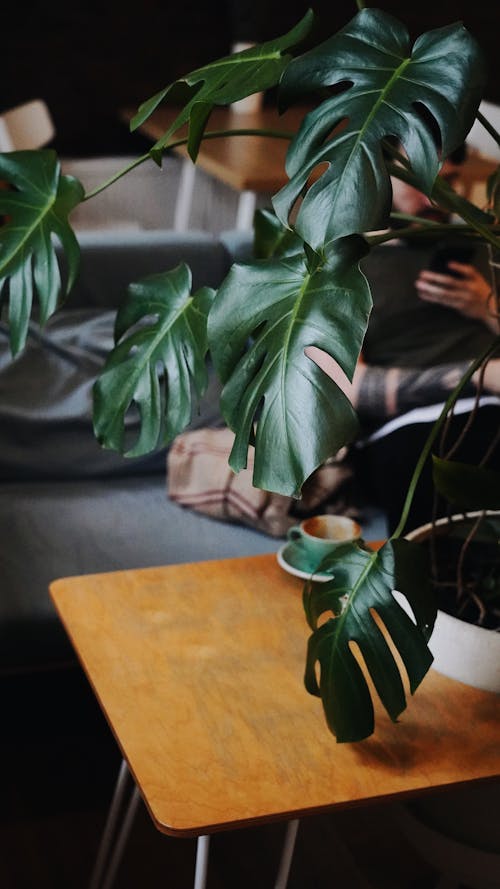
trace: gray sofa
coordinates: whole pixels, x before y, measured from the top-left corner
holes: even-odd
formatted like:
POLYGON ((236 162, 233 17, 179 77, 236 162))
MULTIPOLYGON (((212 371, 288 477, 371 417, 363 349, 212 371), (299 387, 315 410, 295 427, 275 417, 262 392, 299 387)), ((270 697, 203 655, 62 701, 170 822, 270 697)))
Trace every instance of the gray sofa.
MULTIPOLYGON (((217 239, 205 233, 141 232, 90 232, 81 234, 82 266, 78 282, 67 306, 52 319, 43 332, 34 323, 25 352, 13 361, 9 354, 6 329, 0 328, 0 580, 0 671, 7 672, 59 665, 72 657, 72 650, 48 596, 49 581, 63 576, 276 551, 280 542, 252 529, 207 518, 170 502, 167 495, 165 450, 145 458, 129 459, 100 448, 93 436, 91 420, 91 388, 112 339, 114 314, 128 283, 150 273, 166 270, 185 260, 192 267, 194 288, 204 284, 216 286, 226 274, 234 256, 245 256, 250 248, 249 239, 232 233, 217 239)), ((217 386, 213 380, 193 426, 221 424, 217 403, 217 386)), ((375 514, 375 521, 364 529, 367 539, 379 538, 386 530, 382 519, 375 514)))

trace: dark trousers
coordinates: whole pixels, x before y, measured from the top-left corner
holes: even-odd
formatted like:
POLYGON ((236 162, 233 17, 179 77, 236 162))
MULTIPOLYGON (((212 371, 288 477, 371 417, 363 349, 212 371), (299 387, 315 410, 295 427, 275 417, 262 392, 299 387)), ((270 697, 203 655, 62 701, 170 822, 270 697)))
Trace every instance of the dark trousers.
MULTIPOLYGON (((420 454, 432 427, 433 422, 419 422, 405 425, 370 443, 364 443, 353 448, 355 474, 363 496, 383 509, 388 517, 390 534, 394 531, 399 521, 409 483, 420 454)), ((478 411, 462 443, 452 459, 466 463, 475 464, 481 459, 500 427, 500 405, 483 405, 478 411)), ((432 481, 432 464, 428 459, 416 490, 405 531, 409 531, 431 520, 433 514, 435 493, 432 481)), ((470 416, 466 413, 452 417, 446 440, 445 452, 461 433, 470 416)), ((486 466, 500 472, 500 446, 498 442, 486 466)), ((450 509, 442 499, 437 499, 436 517, 447 515, 450 509)), ((439 435, 433 447, 433 453, 441 455, 439 435)))

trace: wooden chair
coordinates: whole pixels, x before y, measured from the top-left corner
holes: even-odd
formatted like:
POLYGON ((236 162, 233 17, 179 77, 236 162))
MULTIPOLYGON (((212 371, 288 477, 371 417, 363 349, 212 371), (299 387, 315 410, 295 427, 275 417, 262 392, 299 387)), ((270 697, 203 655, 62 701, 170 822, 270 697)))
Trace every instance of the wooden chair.
POLYGON ((22 104, 4 112, 0 116, 0 151, 4 152, 29 149, 35 149, 47 144, 52 140, 55 134, 55 127, 46 103, 40 99, 35 99, 22 104))

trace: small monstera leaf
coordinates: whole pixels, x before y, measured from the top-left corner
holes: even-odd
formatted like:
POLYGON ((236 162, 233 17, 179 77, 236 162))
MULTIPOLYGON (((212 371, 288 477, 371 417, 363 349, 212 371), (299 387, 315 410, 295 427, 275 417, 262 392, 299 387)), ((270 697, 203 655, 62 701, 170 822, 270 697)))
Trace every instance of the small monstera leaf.
POLYGON ((40 305, 39 320, 43 325, 56 308, 63 292, 63 287, 55 250, 53 235, 61 242, 68 264, 68 273, 63 295, 71 289, 78 272, 80 252, 77 240, 68 222, 68 214, 84 197, 84 188, 76 178, 61 175, 56 153, 51 150, 10 152, 0 155, 0 178, 7 187, 0 189, 0 215, 7 218, 0 228, 0 294, 8 299, 11 352, 15 355, 24 347, 35 293, 40 305))
POLYGON ((102 372, 94 387, 94 426, 96 436, 104 447, 126 452, 126 456, 137 456, 148 453, 172 440, 190 422, 192 411, 192 388, 200 398, 208 384, 205 360, 207 348, 206 326, 208 313, 215 292, 204 287, 191 297, 191 273, 187 265, 183 264, 168 272, 152 276, 129 286, 127 299, 117 314, 115 333, 117 344, 109 356, 102 372), (127 450, 125 444, 126 416, 134 404, 140 413, 141 431, 135 444, 127 450))
POLYGON ((444 498, 460 511, 470 511, 488 509, 495 510, 500 509, 500 473, 484 467, 466 464, 457 461, 445 460, 433 455, 433 479, 435 487, 444 498))
POLYGON ((168 143, 172 136, 185 124, 189 122, 188 152, 195 161, 207 121, 214 105, 227 105, 255 93, 271 88, 277 84, 291 57, 287 52, 303 40, 312 26, 313 14, 310 10, 293 29, 283 36, 220 59, 192 72, 159 92, 141 105, 131 122, 131 129, 134 130, 146 121, 159 104, 165 99, 176 104, 186 103, 169 128, 151 151, 158 154, 168 143))
POLYGON ((478 45, 460 23, 435 30, 421 36, 411 49, 407 29, 392 16, 375 9, 363 9, 336 35, 290 63, 280 83, 281 105, 319 88, 334 88, 337 92, 307 115, 289 148, 286 166, 290 181, 272 201, 277 214, 286 223, 292 206, 302 192, 313 172, 326 163, 328 167, 307 191, 296 220, 296 230, 314 248, 333 238, 386 227, 391 201, 391 186, 382 149, 382 139, 396 136, 404 147, 422 191, 429 195, 440 164, 435 139, 427 121, 430 114, 441 133, 442 152, 445 157, 464 140, 474 120, 486 75, 478 45))
POLYGON ((350 402, 333 381, 303 352, 307 346, 314 345, 331 354, 348 377, 352 378, 371 308, 371 298, 366 280, 356 263, 366 252, 366 245, 362 238, 354 237, 335 243, 321 262, 314 255, 309 263, 303 253, 233 267, 219 291, 210 313, 208 326, 210 350, 219 377, 224 385, 220 406, 226 421, 236 434, 229 465, 237 472, 246 466, 248 446, 255 443, 254 486, 299 497, 303 482, 315 469, 357 433, 357 421, 350 402))
POLYGON ((312 694, 320 696, 328 726, 339 742, 363 740, 374 731, 374 709, 368 684, 362 669, 352 649, 353 644, 362 658, 380 698, 393 722, 406 707, 405 692, 397 664, 376 618, 376 614, 399 652, 409 680, 410 690, 414 693, 433 661, 426 643, 432 631, 436 613, 435 601, 431 594, 422 547, 405 540, 389 540, 378 552, 367 551, 360 543, 348 543, 338 547, 335 553, 321 561, 321 572, 332 573, 332 580, 321 583, 309 581, 304 588, 304 608, 308 622, 313 632, 309 640, 305 674, 306 689, 312 694), (413 621, 393 595, 395 589, 404 594, 414 615, 413 621), (328 615, 325 621, 318 625, 319 619, 328 615))

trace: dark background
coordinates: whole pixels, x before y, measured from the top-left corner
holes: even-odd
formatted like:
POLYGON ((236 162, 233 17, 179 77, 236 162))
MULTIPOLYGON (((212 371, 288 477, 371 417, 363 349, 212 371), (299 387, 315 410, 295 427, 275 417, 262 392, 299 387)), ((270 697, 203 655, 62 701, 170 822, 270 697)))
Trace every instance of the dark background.
MULTIPOLYGON (((261 0, 233 2, 198 0, 142 0, 136 9, 116 0, 89 0, 83 5, 65 0, 32 0, 28 5, 19 1, 4 5, 2 12, 2 53, 0 89, 0 112, 32 98, 43 98, 51 110, 57 129, 56 148, 62 154, 76 156, 133 152, 139 146, 139 137, 130 138, 118 118, 118 109, 125 105, 135 106, 180 76, 228 52, 233 39, 260 40, 278 36, 294 25, 311 4, 318 16, 316 34, 321 40, 345 24, 356 12, 355 0, 318 0, 310 4, 302 0, 261 0)), ((500 80, 497 76, 499 5, 488 0, 437 0, 431 5, 427 1, 402 6, 400 0, 384 0, 379 7, 403 19, 413 39, 424 31, 462 19, 484 48, 490 81, 484 98, 500 103, 500 80)))

